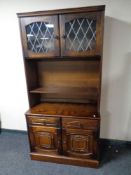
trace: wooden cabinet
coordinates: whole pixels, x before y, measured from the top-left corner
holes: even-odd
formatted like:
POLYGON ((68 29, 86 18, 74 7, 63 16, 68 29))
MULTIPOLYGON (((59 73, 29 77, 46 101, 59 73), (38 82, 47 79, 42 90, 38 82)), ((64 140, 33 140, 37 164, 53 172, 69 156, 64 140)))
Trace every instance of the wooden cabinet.
POLYGON ((104 12, 105 6, 95 6, 93 7, 88 7, 37 12, 19 13, 18 15, 20 26, 24 60, 27 88, 30 109, 26 113, 26 117, 29 139, 31 160, 37 160, 55 162, 75 165, 95 167, 99 166, 99 142, 100 120, 100 103, 101 81, 102 57, 103 32, 104 20, 104 12))

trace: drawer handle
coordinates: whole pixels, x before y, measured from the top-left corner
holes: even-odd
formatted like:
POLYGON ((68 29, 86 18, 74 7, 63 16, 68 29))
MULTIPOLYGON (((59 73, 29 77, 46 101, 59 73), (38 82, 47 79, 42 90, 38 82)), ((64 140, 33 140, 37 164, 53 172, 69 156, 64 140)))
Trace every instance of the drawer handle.
POLYGON ((34 122, 31 124, 35 125, 39 125, 50 126, 54 127, 52 126, 56 127, 58 125, 54 123, 48 123, 45 121, 41 121, 43 122, 34 122))
POLYGON ((43 123, 37 122, 32 122, 33 125, 43 125, 43 123))
POLYGON ((44 125, 47 126, 52 126, 56 127, 57 125, 53 123, 48 123, 44 122, 44 125))

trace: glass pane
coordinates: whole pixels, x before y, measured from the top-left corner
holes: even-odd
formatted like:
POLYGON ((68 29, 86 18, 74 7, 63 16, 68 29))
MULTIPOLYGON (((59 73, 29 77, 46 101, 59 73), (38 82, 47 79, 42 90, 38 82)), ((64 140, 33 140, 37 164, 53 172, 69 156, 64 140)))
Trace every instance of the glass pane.
POLYGON ((31 52, 40 53, 46 53, 50 51, 53 51, 54 49, 54 25, 50 23, 46 22, 35 22, 33 23, 32 23, 26 26, 27 45, 29 50, 33 51, 31 52))
POLYGON ((94 50, 96 46, 96 21, 95 19, 79 18, 77 19, 75 19, 66 23, 65 24, 65 33, 66 37, 65 42, 65 49, 68 50, 79 51, 83 51, 94 50))

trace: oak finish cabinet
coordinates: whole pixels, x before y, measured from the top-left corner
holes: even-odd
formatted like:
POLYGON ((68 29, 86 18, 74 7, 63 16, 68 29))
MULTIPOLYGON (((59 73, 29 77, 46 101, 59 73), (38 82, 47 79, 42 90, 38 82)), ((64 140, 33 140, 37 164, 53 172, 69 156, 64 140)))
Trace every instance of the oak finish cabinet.
POLYGON ((100 103, 101 81, 102 57, 103 38, 104 18, 104 14, 105 6, 91 6, 93 7, 88 7, 35 12, 19 13, 18 15, 20 26, 22 44, 26 79, 28 96, 30 109, 25 113, 26 117, 30 147, 30 155, 32 160, 37 160, 69 164, 83 166, 97 167, 99 164, 99 152, 100 112, 100 103))

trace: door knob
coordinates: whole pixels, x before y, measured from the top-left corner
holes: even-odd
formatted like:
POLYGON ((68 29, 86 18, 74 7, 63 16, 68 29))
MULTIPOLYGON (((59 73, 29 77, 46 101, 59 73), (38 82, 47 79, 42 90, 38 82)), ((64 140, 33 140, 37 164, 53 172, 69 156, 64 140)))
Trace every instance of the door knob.
POLYGON ((67 35, 62 35, 62 38, 65 39, 66 39, 67 35))
POLYGON ((54 35, 54 39, 57 39, 58 41, 59 37, 58 35, 54 35))

